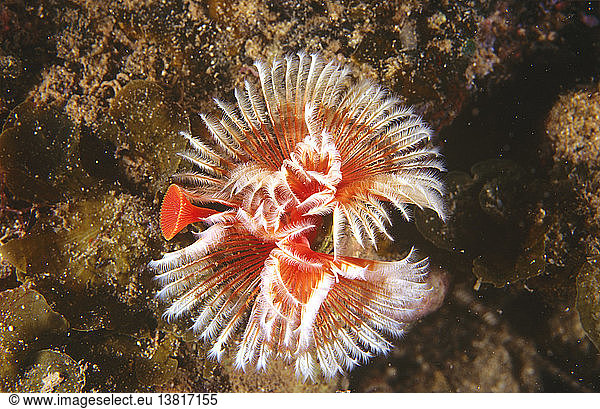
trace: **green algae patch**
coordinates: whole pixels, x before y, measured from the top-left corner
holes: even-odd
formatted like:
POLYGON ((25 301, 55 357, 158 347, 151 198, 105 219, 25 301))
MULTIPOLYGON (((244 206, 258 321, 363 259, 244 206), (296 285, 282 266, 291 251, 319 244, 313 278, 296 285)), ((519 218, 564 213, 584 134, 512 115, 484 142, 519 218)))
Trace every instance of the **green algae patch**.
POLYGON ((471 170, 473 177, 463 172, 450 172, 447 176, 447 200, 450 217, 446 224, 429 212, 416 212, 415 223, 420 233, 438 248, 465 255, 472 260, 472 272, 481 283, 490 283, 497 287, 540 275, 545 271, 545 246, 549 220, 545 210, 539 205, 543 192, 543 183, 534 180, 513 162, 505 160, 489 160, 475 164, 471 170))
POLYGON ((583 265, 578 274, 577 279, 577 298, 576 307, 579 314, 582 325, 587 334, 598 350, 600 350, 600 270, 597 265, 589 262, 583 265))
POLYGON ((22 376, 15 388, 17 392, 38 393, 47 393, 51 392, 60 393, 76 393, 81 392, 85 384, 85 377, 84 368, 66 354, 52 350, 42 350, 37 353, 35 359, 33 366, 22 376))
POLYGON ((79 135, 77 127, 62 114, 50 108, 37 106, 30 101, 26 101, 15 108, 10 114, 4 124, 0 139, 0 169, 4 175, 4 183, 16 198, 34 203, 54 203, 81 193, 81 188, 88 184, 87 175, 79 165, 79 135))
POLYGON ((130 251, 144 242, 134 223, 147 224, 150 214, 135 206, 133 199, 126 194, 116 195, 113 191, 88 199, 62 204, 58 207, 53 215, 39 222, 31 233, 20 239, 15 239, 0 247, 0 253, 4 259, 14 265, 22 274, 20 278, 25 279, 40 274, 62 271, 62 280, 72 281, 82 286, 97 286, 111 278, 123 286, 130 281, 131 271, 140 260, 132 260, 130 251), (137 212, 130 212, 134 206, 137 212))
POLYGON ((136 337, 124 334, 103 332, 89 332, 80 334, 79 342, 68 345, 65 350, 70 356, 83 359, 87 362, 89 367, 86 377, 86 387, 99 388, 106 392, 126 392, 131 391, 146 392, 151 391, 152 386, 163 384, 173 378, 177 369, 177 361, 173 357, 177 343, 173 338, 168 336, 159 341, 155 338, 145 337, 136 337))
POLYGON ((129 83, 119 91, 113 100, 109 111, 116 128, 110 124, 103 124, 103 130, 106 136, 116 145, 118 154, 121 158, 121 166, 126 178, 135 185, 141 184, 152 192, 163 191, 167 183, 166 175, 172 175, 177 169, 180 159, 177 153, 183 151, 187 142, 179 133, 189 133, 190 127, 188 119, 184 112, 177 108, 176 104, 167 101, 165 93, 161 87, 151 81, 137 80, 129 83))
POLYGON ((0 378, 4 384, 0 383, 0 389, 7 389, 12 382, 17 378, 26 362, 30 357, 32 344, 41 337, 50 333, 64 332, 70 326, 63 316, 52 310, 42 295, 25 284, 17 288, 0 293, 0 378))
POLYGON ((148 258, 148 251, 158 244, 158 227, 153 225, 154 216, 150 209, 133 196, 110 191, 91 196, 87 199, 63 204, 56 207, 54 214, 38 222, 28 235, 11 241, 0 247, 0 254, 4 260, 15 266, 20 280, 32 280, 46 297, 50 299, 76 329, 85 330, 131 326, 137 319, 138 314, 146 314, 146 293, 152 287, 149 278, 144 282, 142 272, 148 258))
POLYGON ((161 385, 172 379, 175 375, 178 365, 177 360, 171 357, 175 352, 177 342, 173 336, 166 336, 160 343, 153 353, 151 357, 141 357, 136 359, 135 366, 136 377, 141 384, 148 386, 157 385, 161 385))

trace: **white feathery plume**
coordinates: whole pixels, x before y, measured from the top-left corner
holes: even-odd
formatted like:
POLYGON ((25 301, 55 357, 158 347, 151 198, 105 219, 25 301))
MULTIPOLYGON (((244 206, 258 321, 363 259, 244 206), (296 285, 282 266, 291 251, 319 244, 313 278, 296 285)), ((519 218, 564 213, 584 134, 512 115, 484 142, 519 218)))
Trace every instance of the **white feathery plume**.
MULTIPOLYGON (((352 84, 348 67, 325 61, 319 55, 299 53, 275 60, 271 65, 257 61, 258 84, 246 81, 243 88, 235 91, 235 105, 215 100, 223 115, 201 115, 211 138, 203 141, 183 132, 191 147, 180 155, 194 168, 176 176, 184 198, 178 197, 182 214, 201 214, 194 220, 208 226, 193 244, 150 263, 161 288, 156 297, 172 304, 165 310, 165 319, 193 318, 193 331, 212 346, 208 355, 220 360, 227 348, 235 348, 235 367, 264 369, 274 356, 293 361, 298 378, 316 380, 320 374, 331 378, 390 350, 391 343, 386 337, 401 337, 408 324, 421 315, 434 291, 427 279, 427 259, 417 260, 412 250, 404 260, 387 262, 345 257, 343 245, 350 236, 363 246, 376 246, 381 235, 392 239, 389 229, 393 221, 389 209, 396 208, 409 221, 411 207, 430 208, 444 219, 443 184, 439 176, 445 169, 438 150, 431 145, 432 131, 413 111, 385 89, 367 80, 352 84), (331 217, 332 254, 317 252, 316 233, 327 217, 331 217), (227 209, 217 212, 192 205, 214 203, 227 209)), ((163 211, 173 211, 175 201, 163 211)))

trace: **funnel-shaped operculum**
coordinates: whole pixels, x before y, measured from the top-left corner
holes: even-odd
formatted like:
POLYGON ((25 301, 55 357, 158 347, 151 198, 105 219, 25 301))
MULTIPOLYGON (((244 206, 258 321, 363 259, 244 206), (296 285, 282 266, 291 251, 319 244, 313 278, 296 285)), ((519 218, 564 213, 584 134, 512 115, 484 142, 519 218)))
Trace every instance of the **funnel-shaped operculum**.
POLYGON ((217 211, 210 209, 194 206, 185 196, 182 189, 173 183, 168 189, 162 204, 160 216, 160 223, 162 232, 165 239, 170 240, 185 227, 192 223, 200 221, 211 215, 217 213, 217 211))

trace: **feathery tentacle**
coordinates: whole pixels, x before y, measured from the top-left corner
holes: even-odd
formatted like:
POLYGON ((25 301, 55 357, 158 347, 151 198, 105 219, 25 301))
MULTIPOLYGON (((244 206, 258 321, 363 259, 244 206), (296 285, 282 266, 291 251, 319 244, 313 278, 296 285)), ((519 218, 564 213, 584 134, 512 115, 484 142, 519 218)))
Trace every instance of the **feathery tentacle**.
POLYGON ((202 115, 211 137, 205 142, 184 133, 191 148, 182 155, 194 169, 174 176, 178 185, 169 188, 161 214, 164 235, 168 240, 189 223, 202 222, 206 227, 193 244, 150 263, 162 288, 156 296, 171 303, 164 314, 167 319, 194 318, 192 327, 201 339, 211 343, 210 356, 220 359, 228 344, 236 349, 235 366, 265 368, 273 356, 293 360, 298 377, 315 380, 320 372, 328 378, 350 370, 375 355, 388 352, 392 345, 386 337, 400 337, 409 323, 421 315, 433 290, 427 279, 427 259, 417 260, 412 252, 401 261, 389 262, 367 260, 344 256, 343 244, 348 236, 375 247, 380 236, 392 238, 388 230, 393 220, 388 210, 394 206, 409 220, 409 205, 432 209, 444 218, 443 187, 439 174, 445 170, 437 149, 431 146, 432 131, 411 109, 400 105, 400 100, 379 86, 367 81, 350 84, 350 70, 333 62, 325 62, 319 55, 298 54, 275 60, 270 66, 257 61, 258 86, 248 82, 235 93, 236 105, 216 101, 223 116, 202 115), (317 251, 316 236, 326 217, 331 217, 332 254, 317 251), (212 203, 226 208, 218 211, 204 206, 212 203))

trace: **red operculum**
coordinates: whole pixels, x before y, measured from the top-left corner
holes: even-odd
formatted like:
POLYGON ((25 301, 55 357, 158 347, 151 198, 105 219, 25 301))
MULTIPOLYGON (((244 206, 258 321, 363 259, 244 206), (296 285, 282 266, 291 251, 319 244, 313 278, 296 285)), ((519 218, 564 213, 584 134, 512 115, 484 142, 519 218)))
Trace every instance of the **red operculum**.
POLYGON ((163 200, 160 216, 160 223, 162 232, 165 239, 170 240, 179 232, 189 224, 200 221, 211 215, 217 213, 217 211, 210 209, 195 206, 186 198, 182 189, 178 186, 173 184, 168 189, 163 200))

